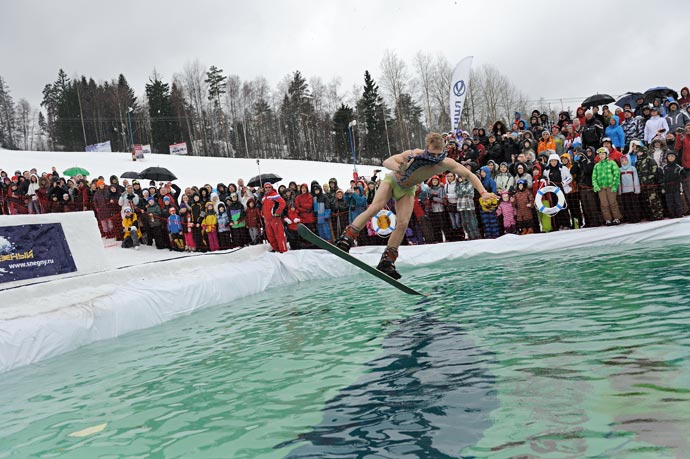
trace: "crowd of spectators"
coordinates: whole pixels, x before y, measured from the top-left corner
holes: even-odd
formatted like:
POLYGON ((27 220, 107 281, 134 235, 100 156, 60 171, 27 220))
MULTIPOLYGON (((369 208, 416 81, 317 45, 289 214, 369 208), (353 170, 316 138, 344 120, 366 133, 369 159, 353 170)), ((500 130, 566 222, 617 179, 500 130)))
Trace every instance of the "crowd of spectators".
MULTIPOLYGON (((573 115, 564 110, 554 119, 535 109, 527 120, 518 112, 510 122, 497 121, 488 128, 444 133, 448 155, 475 172, 488 190, 498 194, 500 200, 481 200, 470 183, 450 173, 432 178, 417 187, 414 211, 405 239, 407 245, 497 237, 505 233, 527 234, 682 217, 690 207, 690 125, 688 88, 682 88, 680 100, 657 99, 651 104, 626 105, 611 112, 608 107, 579 107, 573 115), (545 186, 556 186, 565 197, 565 207, 554 215, 539 211, 558 205, 558 194, 538 192, 545 186)), ((177 251, 210 251, 259 244, 268 239, 275 251, 285 251, 288 247, 274 244, 265 222, 278 217, 291 250, 307 247, 296 231, 301 222, 328 241, 338 236, 372 201, 382 177, 359 178, 342 187, 334 177, 322 185, 316 181, 276 186, 278 192, 270 199, 271 210, 261 214, 266 191, 274 190, 246 186, 241 178, 236 183, 196 186, 182 190, 172 182, 164 183, 120 180, 114 175, 108 178, 62 177, 53 167, 51 172, 16 171, 12 175, 0 169, 0 213, 6 215, 94 210, 102 236, 119 240, 123 247, 138 247, 140 243, 177 251)), ((386 244, 370 224, 356 242, 360 245, 386 244)))

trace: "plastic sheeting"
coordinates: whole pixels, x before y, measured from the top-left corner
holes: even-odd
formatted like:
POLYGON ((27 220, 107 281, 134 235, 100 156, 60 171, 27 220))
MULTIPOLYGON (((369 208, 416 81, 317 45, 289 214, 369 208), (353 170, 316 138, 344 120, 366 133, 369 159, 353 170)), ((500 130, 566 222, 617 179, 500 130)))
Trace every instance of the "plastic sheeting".
MULTIPOLYGON (((123 268, 74 278, 67 278, 0 292, 0 373, 63 353, 96 341, 116 337, 132 331, 148 328, 210 306, 222 304, 278 286, 318 279, 341 277, 358 273, 358 269, 321 250, 302 250, 283 254, 267 253, 268 246, 257 246, 226 254, 215 253, 123 268)), ((443 260, 474 257, 502 257, 596 245, 631 244, 690 236, 690 218, 640 224, 521 236, 508 235, 498 239, 431 245, 401 247, 398 265, 405 273, 410 267, 429 264, 443 260)), ((353 248, 352 253, 371 265, 377 263, 382 247, 353 248)), ((416 288, 414 276, 407 272, 403 280, 416 288)), ((391 289, 391 294, 400 296, 400 301, 415 300, 391 289)))

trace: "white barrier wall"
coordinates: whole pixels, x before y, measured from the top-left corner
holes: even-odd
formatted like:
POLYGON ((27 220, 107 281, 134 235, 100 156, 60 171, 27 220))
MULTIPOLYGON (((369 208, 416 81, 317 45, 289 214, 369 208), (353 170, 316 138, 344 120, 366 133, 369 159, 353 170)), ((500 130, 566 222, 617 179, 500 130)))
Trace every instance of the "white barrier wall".
POLYGON ((105 262, 104 250, 97 221, 92 211, 77 212, 31 215, 0 216, 0 227, 33 224, 60 223, 77 269, 76 272, 11 282, 0 283, 0 291, 10 288, 37 282, 52 280, 92 273, 109 269, 110 265, 105 262))
MULTIPOLYGON (((322 250, 298 250, 282 254, 268 253, 268 245, 247 247, 231 253, 211 253, 154 263, 136 264, 118 269, 27 286, 0 292, 0 373, 61 354, 96 341, 107 339, 156 325, 210 306, 230 303, 239 298, 261 292, 269 288, 317 279, 334 278, 362 273, 359 269, 322 250)), ((606 246, 686 238, 690 235, 690 217, 674 220, 523 236, 507 235, 497 239, 402 247, 397 266, 404 268, 479 256, 486 259, 593 246, 606 246)), ((383 248, 378 245, 353 249, 352 253, 365 262, 375 265, 383 248)), ((382 283, 380 288, 398 301, 419 301, 418 297, 407 296, 382 283)), ((403 280, 424 293, 429 287, 419 286, 413 272, 403 280)))

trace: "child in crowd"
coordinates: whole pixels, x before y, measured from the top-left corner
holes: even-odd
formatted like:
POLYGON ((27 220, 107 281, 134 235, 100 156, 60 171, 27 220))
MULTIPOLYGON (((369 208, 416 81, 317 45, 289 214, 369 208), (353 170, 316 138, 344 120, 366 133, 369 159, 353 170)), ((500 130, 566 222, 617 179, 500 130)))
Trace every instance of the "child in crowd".
POLYGON ((662 188, 664 192, 667 207, 670 218, 678 218, 683 216, 683 208, 680 191, 682 181, 684 174, 683 168, 676 161, 676 152, 673 150, 668 150, 666 156, 666 163, 663 169, 662 188))
POLYGON ((252 197, 247 200, 246 216, 246 220, 249 236, 249 240, 251 245, 255 245, 261 242, 261 221, 260 210, 256 206, 256 202, 252 197))
POLYGON ((499 229, 496 211, 498 204, 498 200, 492 197, 488 199, 480 198, 479 203, 481 208, 480 215, 482 220, 484 231, 484 237, 488 239, 493 239, 499 237, 499 229))
POLYGON ((534 233, 534 223, 532 211, 533 205, 533 195, 527 187, 527 182, 521 179, 517 181, 517 188, 514 197, 515 202, 517 219, 516 220, 517 229, 519 230, 521 235, 534 233))
POLYGON ((224 203, 220 202, 217 208, 217 218, 218 234, 219 246, 221 250, 230 248, 232 243, 230 223, 230 218, 227 211, 224 203))
POLYGON ((215 251, 219 250, 219 245, 217 229, 217 217, 214 208, 213 202, 209 201, 206 204, 206 211, 201 224, 202 232, 206 237, 210 251, 215 251))
POLYGON ((138 226, 138 220, 136 215, 129 206, 123 209, 122 223, 123 229, 123 240, 121 246, 123 248, 133 247, 135 250, 139 250, 140 245, 139 240, 141 236, 138 226))
POLYGON ((186 205, 183 203, 180 208, 180 214, 182 225, 186 252, 192 252, 196 251, 196 246, 193 233, 195 226, 195 224, 193 216, 186 205))
POLYGON ((621 185, 618 190, 623 218, 626 223, 636 223, 640 221, 641 215, 638 199, 641 189, 638 174, 636 168, 630 164, 629 158, 626 154, 621 157, 620 178, 621 185))
POLYGON ((290 250, 297 250, 301 249, 301 238, 298 234, 297 229, 298 224, 301 222, 299 214, 293 201, 288 206, 287 212, 285 218, 283 219, 286 225, 286 235, 289 245, 290 250))
POLYGON ((496 216, 503 216, 503 229, 506 234, 513 234, 516 230, 516 224, 514 202, 507 190, 500 193, 501 200, 496 211, 496 216))
POLYGON ((170 240, 170 250, 180 251, 184 251, 184 237, 182 231, 182 222, 180 216, 178 215, 175 207, 172 206, 168 208, 169 217, 167 223, 167 227, 170 240))
POLYGON ((479 239, 480 235, 478 225, 474 200, 475 191, 473 185, 467 180, 462 177, 458 176, 456 189, 457 199, 457 207, 460 217, 462 228, 466 234, 466 238, 469 240, 479 239))

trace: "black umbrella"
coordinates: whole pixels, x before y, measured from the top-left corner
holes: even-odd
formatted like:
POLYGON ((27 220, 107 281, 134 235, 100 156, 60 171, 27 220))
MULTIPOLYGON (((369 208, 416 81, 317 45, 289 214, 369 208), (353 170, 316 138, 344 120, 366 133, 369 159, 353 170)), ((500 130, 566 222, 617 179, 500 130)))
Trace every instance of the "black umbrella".
POLYGON ((139 178, 139 173, 132 171, 127 171, 120 175, 121 178, 135 179, 139 178))
POLYGON ((644 94, 644 103, 651 103, 657 98, 662 99, 662 105, 663 103, 663 99, 670 96, 677 100, 679 94, 674 90, 667 87, 655 87, 647 90, 644 94))
POLYGON ((622 108, 627 104, 629 104, 633 110, 634 109, 637 108, 637 99, 643 96, 643 94, 638 92, 629 92, 619 98, 615 103, 618 106, 622 108))
POLYGON ((252 178, 247 184, 247 186, 252 187, 263 186, 264 183, 269 183, 273 184, 282 180, 282 177, 275 174, 269 173, 264 173, 266 174, 261 174, 252 178))
POLYGON ((150 167, 143 170, 138 174, 138 178, 160 181, 170 181, 178 179, 174 174, 167 169, 162 167, 150 167))
POLYGON ((582 103, 582 107, 591 107, 603 105, 616 101, 614 98, 607 94, 595 94, 585 99, 582 103))

